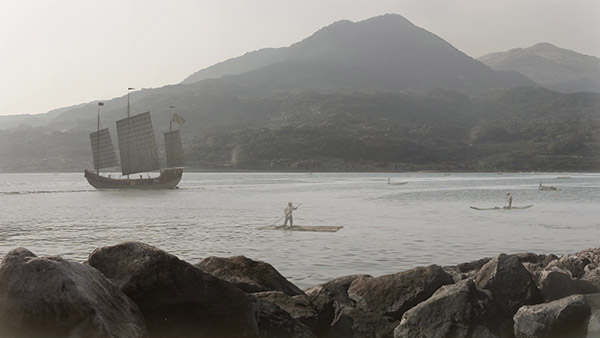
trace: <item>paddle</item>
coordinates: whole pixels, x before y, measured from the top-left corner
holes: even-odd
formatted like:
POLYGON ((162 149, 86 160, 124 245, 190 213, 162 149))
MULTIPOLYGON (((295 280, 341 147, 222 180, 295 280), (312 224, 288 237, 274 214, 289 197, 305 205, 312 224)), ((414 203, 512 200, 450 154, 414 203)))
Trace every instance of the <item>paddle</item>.
MULTIPOLYGON (((278 223, 279 221, 280 223, 281 218, 282 219, 287 215, 283 214, 285 215, 281 217, 280 218, 270 225, 271 226, 276 226, 274 225, 278 223)), ((303 204, 301 203, 299 204, 295 207, 296 209, 303 204)))

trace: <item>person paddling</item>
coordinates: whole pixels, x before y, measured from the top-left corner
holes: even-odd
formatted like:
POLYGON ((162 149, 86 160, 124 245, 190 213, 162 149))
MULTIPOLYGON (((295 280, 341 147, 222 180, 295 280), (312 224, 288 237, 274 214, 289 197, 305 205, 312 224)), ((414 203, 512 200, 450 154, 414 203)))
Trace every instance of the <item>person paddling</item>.
POLYGON ((289 202, 287 206, 284 210, 285 217, 285 221, 283 226, 286 226, 289 219, 290 226, 293 226, 293 210, 295 210, 299 207, 294 207, 292 203, 293 202, 289 202))
POLYGON ((506 209, 511 209, 512 203, 512 196, 510 192, 507 192, 506 203, 504 207, 506 209))

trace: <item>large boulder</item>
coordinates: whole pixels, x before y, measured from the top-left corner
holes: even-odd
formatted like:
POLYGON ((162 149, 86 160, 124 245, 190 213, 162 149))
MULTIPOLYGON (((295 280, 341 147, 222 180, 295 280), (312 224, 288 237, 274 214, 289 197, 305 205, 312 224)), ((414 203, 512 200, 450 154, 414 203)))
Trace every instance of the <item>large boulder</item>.
POLYGON ((444 285, 428 299, 404 313, 401 323, 394 331, 394 337, 401 338, 440 337, 451 337, 455 338, 470 337, 510 337, 512 333, 512 321, 508 318, 502 318, 498 312, 495 304, 487 293, 477 289, 472 280, 466 279, 451 285, 444 285))
POLYGON ((337 278, 325 283, 309 288, 305 292, 311 303, 317 315, 317 321, 314 332, 320 337, 325 336, 330 329, 335 317, 336 319, 345 307, 354 307, 354 303, 348 295, 348 289, 354 280, 360 278, 371 277, 367 275, 350 275, 337 278))
POLYGON ((229 281, 245 292, 249 293, 269 291, 281 291, 291 296, 303 294, 303 291, 283 277, 272 265, 261 261, 256 261, 242 256, 238 256, 226 258, 213 256, 204 259, 195 265, 204 271, 224 280, 229 281))
POLYGON ((539 267, 539 268, 543 268, 547 266, 550 262, 558 260, 557 256, 553 254, 546 254, 524 253, 518 253, 510 256, 514 256, 523 264, 527 263, 529 264, 533 264, 539 267))
POLYGON ((541 302, 542 298, 538 289, 530 273, 521 263, 517 257, 504 254, 500 254, 483 266, 477 275, 475 282, 479 288, 491 291, 493 299, 506 309, 511 316, 523 305, 536 304, 541 302))
POLYGON ((253 305, 258 326, 260 338, 317 338, 310 329, 299 321, 294 318, 287 312, 275 304, 267 300, 256 296, 256 294, 251 294, 249 297, 253 305))
POLYGON ((393 338, 394 328, 398 325, 399 321, 393 318, 376 313, 357 308, 346 307, 341 310, 332 323, 325 337, 330 338, 393 338))
POLYGON ((466 279, 472 279, 483 266, 491 260, 491 258, 484 258, 476 261, 467 262, 455 265, 456 266, 445 266, 444 270, 452 276, 455 282, 466 279))
POLYGON ((127 242, 121 244, 96 249, 89 256, 88 263, 99 270, 133 300, 137 303, 147 322, 149 335, 153 337, 167 338, 174 337, 257 337, 258 330, 252 305, 246 294, 230 283, 217 278, 168 253, 149 245, 137 242, 127 242))
POLYGON ((348 290, 348 294, 351 299, 356 302, 357 306, 364 310, 377 313, 400 320, 404 312, 428 298, 443 285, 455 283, 453 278, 439 266, 435 265, 431 265, 427 267, 419 267, 399 273, 381 276, 376 278, 370 277, 361 277, 353 281, 348 290))
POLYGON ((600 337, 600 293, 595 294, 589 294, 583 295, 586 301, 591 307, 591 314, 588 321, 587 326, 587 335, 581 337, 589 338, 593 338, 600 337))
POLYGON ((546 269, 539 271, 534 275, 538 287, 544 299, 544 302, 549 302, 573 295, 578 294, 588 294, 600 292, 600 289, 595 285, 588 281, 580 279, 573 279, 568 271, 564 271, 555 267, 554 268, 546 269))
POLYGON ((595 249, 589 249, 581 251, 577 253, 563 256, 559 259, 550 263, 548 266, 556 266, 563 269, 567 270, 571 273, 573 277, 577 279, 583 277, 587 271, 593 270, 600 266, 600 247, 595 249))
POLYGON ((83 264, 68 261, 59 257, 38 257, 27 249, 19 248, 8 253, 0 265, 0 337, 22 338, 41 337, 53 338, 64 337, 78 338, 103 337, 147 337, 144 320, 137 306, 122 292, 94 268, 83 264))
POLYGON ((280 291, 269 291, 267 292, 261 292, 252 294, 254 297, 266 300, 278 306, 285 311, 289 313, 292 317, 305 325, 310 329, 314 331, 317 325, 318 316, 310 301, 310 299, 305 295, 290 296, 280 291))
POLYGON ((587 329, 586 321, 591 313, 590 306, 582 295, 574 295, 562 299, 547 303, 521 307, 514 317, 514 333, 517 338, 569 337, 585 336, 587 329))

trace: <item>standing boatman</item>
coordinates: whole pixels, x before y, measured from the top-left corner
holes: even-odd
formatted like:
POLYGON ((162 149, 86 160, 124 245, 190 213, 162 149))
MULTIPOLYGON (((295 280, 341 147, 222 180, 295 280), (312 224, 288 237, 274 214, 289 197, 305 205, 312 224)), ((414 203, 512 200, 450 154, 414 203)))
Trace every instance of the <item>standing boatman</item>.
POLYGON ((292 216, 293 210, 295 210, 299 207, 294 207, 292 203, 293 202, 289 202, 287 206, 284 210, 285 217, 285 221, 283 226, 286 226, 289 219, 290 225, 291 226, 293 226, 293 214, 292 216))
POLYGON ((511 209, 512 203, 512 196, 510 192, 507 192, 506 203, 504 208, 509 209, 511 209))

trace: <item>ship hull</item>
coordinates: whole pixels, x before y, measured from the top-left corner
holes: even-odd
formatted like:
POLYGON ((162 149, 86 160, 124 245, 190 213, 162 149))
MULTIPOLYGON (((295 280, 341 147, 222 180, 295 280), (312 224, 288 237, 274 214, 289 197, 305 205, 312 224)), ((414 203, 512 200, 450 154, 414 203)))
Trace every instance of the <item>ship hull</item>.
POLYGON ((84 170, 84 177, 87 179, 88 183, 97 189, 171 189, 175 188, 182 178, 183 170, 182 168, 166 168, 168 169, 161 169, 160 176, 152 178, 120 179, 116 179, 100 175, 88 170, 84 170))

